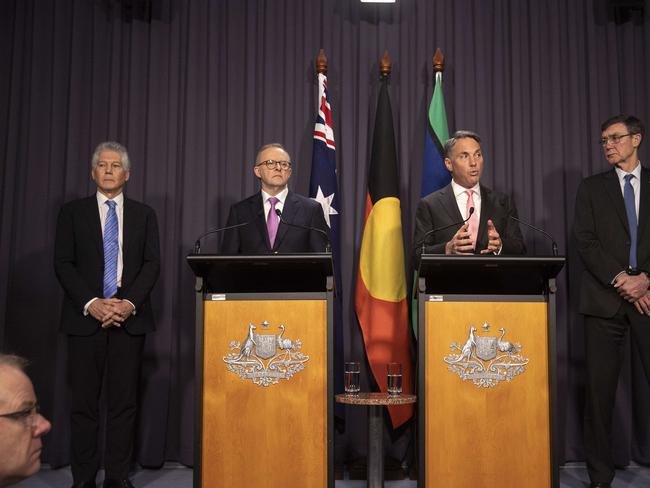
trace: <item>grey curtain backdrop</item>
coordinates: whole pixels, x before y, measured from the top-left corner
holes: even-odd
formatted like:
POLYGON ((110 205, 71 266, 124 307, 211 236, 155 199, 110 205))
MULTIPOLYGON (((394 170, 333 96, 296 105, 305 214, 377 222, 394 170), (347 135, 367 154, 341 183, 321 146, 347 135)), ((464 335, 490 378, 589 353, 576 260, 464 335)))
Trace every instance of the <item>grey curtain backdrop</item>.
MULTIPOLYGON (((483 135, 486 160, 484 183, 514 196, 521 217, 553 234, 569 261, 559 280, 559 363, 561 455, 564 460, 582 460, 583 323, 576 312, 576 290, 580 268, 570 237, 575 191, 580 178, 607 169, 598 141, 600 121, 621 111, 632 112, 650 124, 650 15, 614 18, 600 0, 400 0, 394 5, 364 5, 355 0, 151 0, 2 0, 0 20, 0 202, 0 347, 27 356, 43 410, 55 426, 46 439, 45 461, 57 466, 69 462, 65 339, 57 331, 62 292, 53 273, 52 260, 56 213, 63 202, 93 193, 89 158, 96 143, 112 138, 127 144, 134 165, 126 193, 153 206, 160 220, 163 270, 153 296, 158 329, 146 339, 137 461, 146 466, 158 466, 168 459, 192 464, 194 318, 192 275, 184 259, 196 236, 208 228, 224 225, 230 204, 258 190, 251 168, 257 146, 270 141, 284 142, 296 161, 291 188, 307 194, 317 91, 313 61, 321 46, 329 57, 329 87, 334 116, 342 218, 345 357, 363 358, 362 342, 352 306, 380 57, 387 48, 394 62, 391 89, 399 162, 405 245, 410 246, 415 208, 419 195, 426 112, 432 89, 432 57, 437 46, 445 52, 444 88, 450 129, 472 129, 483 135)), ((650 390, 632 349, 620 384, 614 440, 617 464, 650 463, 650 390)), ((365 452, 363 413, 348 411, 348 430, 337 439, 337 453, 347 459, 365 452)), ((549 243, 525 230, 531 254, 549 255, 549 243)), ((404 456, 410 433, 396 437, 395 456, 404 456)), ((204 251, 216 250, 219 242, 207 240, 204 251)), ((641 154, 647 164, 648 140, 641 154)))

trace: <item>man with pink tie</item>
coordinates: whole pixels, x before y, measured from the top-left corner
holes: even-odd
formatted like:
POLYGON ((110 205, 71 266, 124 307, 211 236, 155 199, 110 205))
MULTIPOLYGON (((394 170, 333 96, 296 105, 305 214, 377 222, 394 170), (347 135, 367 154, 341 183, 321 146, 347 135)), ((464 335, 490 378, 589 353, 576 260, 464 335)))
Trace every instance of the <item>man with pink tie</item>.
POLYGON ((479 183, 484 163, 480 137, 476 133, 469 131, 457 131, 446 142, 444 148, 445 158, 444 162, 452 177, 451 183, 445 187, 424 197, 419 203, 416 213, 415 234, 413 242, 415 256, 419 255, 424 248, 424 253, 469 255, 478 254, 524 254, 526 250, 518 223, 510 217, 517 217, 517 209, 509 196, 492 190, 479 183))

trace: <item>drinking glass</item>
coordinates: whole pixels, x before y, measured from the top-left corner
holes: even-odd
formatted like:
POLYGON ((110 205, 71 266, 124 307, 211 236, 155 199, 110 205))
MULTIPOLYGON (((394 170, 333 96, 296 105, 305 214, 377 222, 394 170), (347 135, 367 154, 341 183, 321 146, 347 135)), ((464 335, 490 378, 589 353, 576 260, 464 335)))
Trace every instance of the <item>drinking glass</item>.
POLYGON ((344 375, 344 390, 347 395, 357 395, 360 391, 360 362, 345 362, 344 375))
POLYGON ((402 367, 401 363, 393 362, 387 364, 387 391, 390 396, 399 396, 402 392, 402 367))

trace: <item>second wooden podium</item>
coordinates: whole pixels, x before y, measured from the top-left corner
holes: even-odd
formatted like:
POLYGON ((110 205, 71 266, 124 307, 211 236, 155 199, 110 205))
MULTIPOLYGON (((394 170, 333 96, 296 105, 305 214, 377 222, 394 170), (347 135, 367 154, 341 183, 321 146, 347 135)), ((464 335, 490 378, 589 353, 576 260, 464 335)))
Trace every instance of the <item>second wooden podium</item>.
POLYGON ((555 410, 555 276, 563 266, 564 257, 513 257, 479 256, 465 257, 424 255, 421 260, 418 279, 419 307, 419 486, 425 488, 443 487, 452 488, 541 488, 560 487, 556 444, 558 440, 555 410))
POLYGON ((188 261, 196 276, 196 404, 194 486, 209 488, 248 486, 272 488, 286 486, 329 488, 334 487, 333 466, 333 438, 332 325, 333 287, 331 254, 306 254, 301 255, 237 256, 189 255, 188 261))

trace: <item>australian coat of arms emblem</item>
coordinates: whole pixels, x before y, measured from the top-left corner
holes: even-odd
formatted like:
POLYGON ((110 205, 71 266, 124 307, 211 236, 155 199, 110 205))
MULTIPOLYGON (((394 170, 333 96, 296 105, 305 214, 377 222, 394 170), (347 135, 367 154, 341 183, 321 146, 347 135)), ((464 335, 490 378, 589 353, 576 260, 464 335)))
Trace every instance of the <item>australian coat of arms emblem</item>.
MULTIPOLYGON (((522 347, 520 343, 513 343, 504 339, 506 331, 503 327, 499 329, 500 336, 477 335, 475 325, 470 325, 468 337, 463 344, 452 342, 450 348, 453 352, 443 358, 450 371, 457 374, 463 381, 470 380, 478 387, 490 388, 495 386, 500 382, 504 380, 509 382, 516 376, 524 372, 529 360, 520 355, 522 347)), ((482 326, 483 332, 489 332, 490 325, 486 323, 482 326)))
MULTIPOLYGON (((302 345, 301 339, 292 339, 284 337, 285 329, 283 324, 278 326, 279 334, 265 333, 256 333, 257 327, 251 322, 248 326, 248 334, 242 342, 231 341, 229 348, 232 352, 223 357, 227 370, 239 375, 241 379, 246 380, 250 379, 254 384, 266 387, 277 383, 282 379, 288 380, 303 369, 310 357, 300 352, 302 345)), ((268 321, 263 321, 261 331, 270 331, 268 321)))

